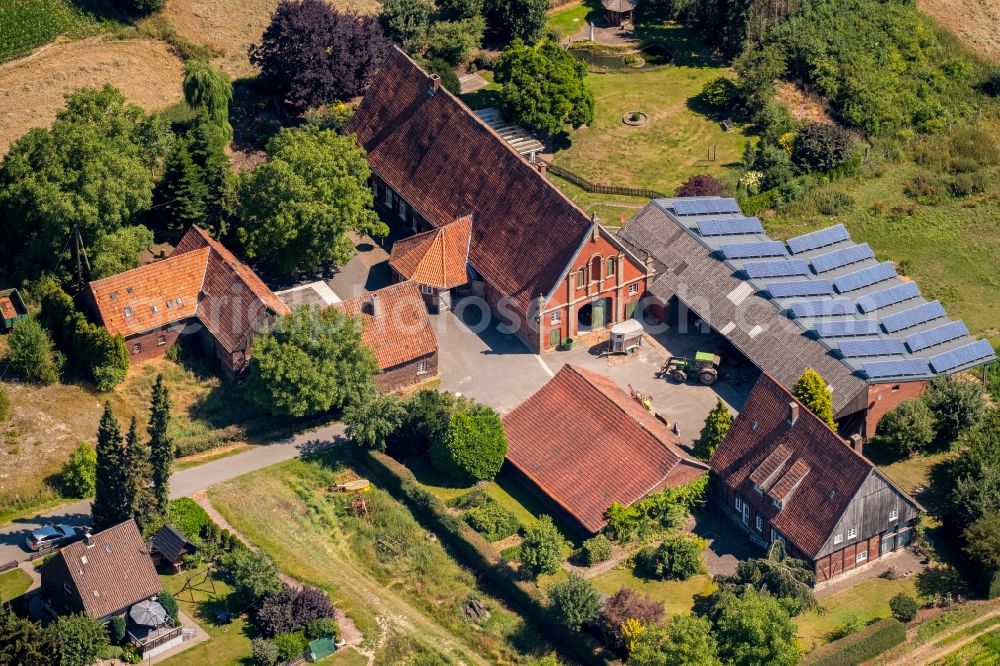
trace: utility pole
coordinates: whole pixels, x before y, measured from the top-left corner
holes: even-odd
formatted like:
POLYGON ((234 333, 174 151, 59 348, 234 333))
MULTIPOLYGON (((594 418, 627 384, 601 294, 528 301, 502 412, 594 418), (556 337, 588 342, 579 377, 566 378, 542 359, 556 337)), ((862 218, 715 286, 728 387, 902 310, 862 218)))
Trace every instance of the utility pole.
POLYGON ((73 252, 76 269, 76 284, 78 292, 83 290, 86 283, 91 278, 91 269, 82 237, 78 226, 74 226, 72 233, 73 235, 73 252), (84 278, 86 275, 86 282, 84 278))

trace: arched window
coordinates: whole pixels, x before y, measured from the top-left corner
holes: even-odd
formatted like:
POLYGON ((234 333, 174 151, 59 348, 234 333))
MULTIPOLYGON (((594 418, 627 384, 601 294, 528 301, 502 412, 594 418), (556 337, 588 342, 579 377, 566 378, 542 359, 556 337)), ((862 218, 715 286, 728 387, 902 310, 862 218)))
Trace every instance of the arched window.
POLYGON ((616 260, 613 256, 607 260, 606 265, 606 269, 605 274, 608 278, 616 276, 616 260))
POLYGON ((601 256, 594 256, 590 264, 591 275, 590 278, 593 283, 602 279, 601 271, 603 262, 601 256))
POLYGON ((580 269, 577 273, 576 284, 576 288, 580 289, 584 288, 586 284, 586 280, 585 273, 584 269, 580 269))

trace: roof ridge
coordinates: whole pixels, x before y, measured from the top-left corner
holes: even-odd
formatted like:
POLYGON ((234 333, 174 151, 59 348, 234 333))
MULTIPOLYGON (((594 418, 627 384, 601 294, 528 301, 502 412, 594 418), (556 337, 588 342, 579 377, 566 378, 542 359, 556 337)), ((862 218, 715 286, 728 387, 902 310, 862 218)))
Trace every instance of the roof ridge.
POLYGON ((103 283, 111 280, 120 278, 134 272, 148 270, 154 266, 158 266, 176 259, 185 258, 197 252, 202 250, 206 252, 206 258, 211 249, 207 247, 203 247, 186 251, 179 254, 173 254, 162 259, 158 259, 146 264, 141 265, 100 279, 90 281, 88 284, 93 288, 93 285, 103 283))

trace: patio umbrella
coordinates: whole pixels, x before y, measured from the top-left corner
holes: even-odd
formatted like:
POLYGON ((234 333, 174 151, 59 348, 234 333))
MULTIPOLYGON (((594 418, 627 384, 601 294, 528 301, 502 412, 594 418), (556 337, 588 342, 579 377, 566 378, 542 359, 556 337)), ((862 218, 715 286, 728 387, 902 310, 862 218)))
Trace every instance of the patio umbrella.
POLYGON ((129 615, 132 621, 139 625, 150 626, 156 627, 164 623, 166 619, 167 615, 165 610, 158 602, 150 600, 145 600, 132 606, 129 612, 129 615))

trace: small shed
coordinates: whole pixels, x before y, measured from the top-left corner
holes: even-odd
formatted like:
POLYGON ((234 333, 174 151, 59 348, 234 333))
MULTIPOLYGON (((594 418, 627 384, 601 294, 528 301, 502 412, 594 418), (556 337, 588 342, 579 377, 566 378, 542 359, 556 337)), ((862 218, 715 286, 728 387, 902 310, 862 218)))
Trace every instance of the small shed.
POLYGON ((3 332, 9 332, 16 321, 26 318, 28 315, 28 310, 17 289, 12 288, 0 291, 0 316, 2 316, 2 328, 3 332))
POLYGON ((336 645, 332 637, 327 637, 311 641, 308 645, 308 661, 314 663, 326 658, 330 656, 336 652, 336 645))
POLYGON ((602 5, 605 11, 605 16, 609 25, 620 26, 624 23, 632 21, 637 4, 637 0, 602 0, 602 5))
POLYGON ((158 530, 149 542, 149 551, 154 563, 170 569, 174 574, 183 570, 183 556, 197 552, 197 546, 179 531, 170 525, 165 525, 158 530))

